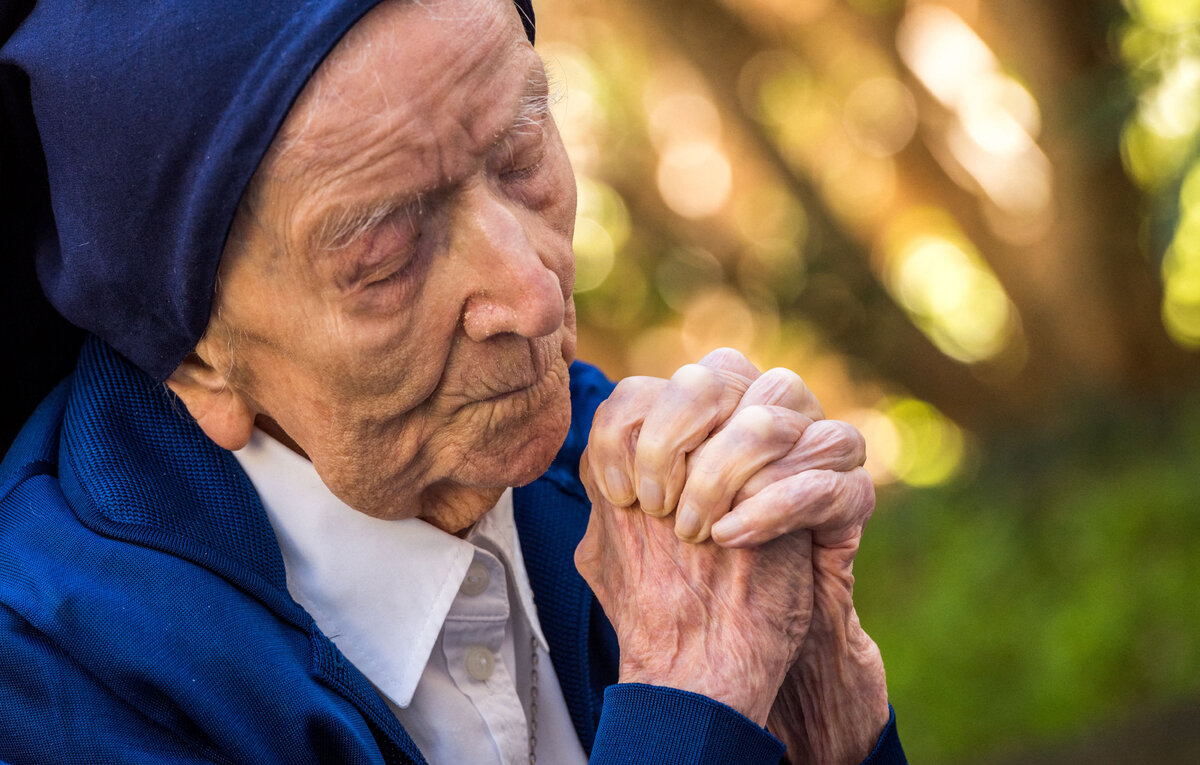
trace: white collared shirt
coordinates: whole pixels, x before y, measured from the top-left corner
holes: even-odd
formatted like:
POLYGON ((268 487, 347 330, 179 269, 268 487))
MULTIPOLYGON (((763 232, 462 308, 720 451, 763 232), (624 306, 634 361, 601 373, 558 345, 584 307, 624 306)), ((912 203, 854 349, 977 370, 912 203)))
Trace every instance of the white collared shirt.
POLYGON ((289 593, 376 688, 431 763, 520 763, 529 761, 527 713, 530 701, 532 650, 538 653, 537 757, 543 762, 570 765, 587 759, 576 736, 540 628, 514 524, 511 490, 461 539, 417 519, 383 520, 360 513, 341 502, 322 482, 310 462, 257 429, 248 445, 234 454, 257 490, 281 546, 289 593))

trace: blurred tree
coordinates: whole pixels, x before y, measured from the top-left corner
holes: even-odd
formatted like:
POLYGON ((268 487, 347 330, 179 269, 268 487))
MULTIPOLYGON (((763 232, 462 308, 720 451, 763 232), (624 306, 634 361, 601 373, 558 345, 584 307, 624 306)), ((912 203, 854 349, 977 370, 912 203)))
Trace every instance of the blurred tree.
POLYGON ((1191 606, 1192 581, 1200 567, 1200 483, 1194 479, 1200 448, 1200 1, 1184 0, 614 0, 605 5, 559 0, 539 6, 539 46, 567 92, 555 110, 581 183, 576 247, 581 353, 614 374, 664 374, 719 343, 746 348, 757 363, 800 369, 832 415, 852 420, 868 438, 868 467, 880 485, 880 507, 858 563, 860 609, 888 658, 889 682, 914 761, 1193 761, 1196 737, 1144 743, 1138 737, 1193 717, 1200 691, 1200 613, 1191 606))
MULTIPOLYGON (((753 243, 730 222, 738 202, 775 183, 797 204, 806 224, 799 233, 801 285, 774 283, 770 307, 784 324, 798 319, 844 359, 851 379, 875 379, 929 401, 976 431, 1033 424, 1083 399, 1102 407, 1136 397, 1175 395, 1197 381, 1198 357, 1170 340, 1159 317, 1163 290, 1143 236, 1144 197, 1122 169, 1119 134, 1137 96, 1109 41, 1125 17, 1121 4, 1113 2, 902 3, 885 0, 775 2, 771 0, 621 0, 602 9, 608 31, 573 20, 601 80, 599 107, 619 116, 595 137, 602 157, 582 168, 611 186, 632 210, 631 246, 620 253, 653 276, 681 242, 701 249, 722 266, 718 279, 746 293, 745 266, 757 257, 753 243), (650 176, 663 160, 661 147, 653 147, 654 78, 661 67, 683 68, 699 82, 689 87, 713 104, 725 129, 720 141, 733 177, 731 199, 700 215, 678 212, 650 176), (908 137, 890 138, 907 107, 916 112, 908 137)), ((604 293, 623 289, 620 269, 580 303, 606 305, 604 293)), ((662 306, 648 318, 659 321, 680 307, 662 306)), ((631 327, 621 345, 632 346, 641 327, 631 327)))

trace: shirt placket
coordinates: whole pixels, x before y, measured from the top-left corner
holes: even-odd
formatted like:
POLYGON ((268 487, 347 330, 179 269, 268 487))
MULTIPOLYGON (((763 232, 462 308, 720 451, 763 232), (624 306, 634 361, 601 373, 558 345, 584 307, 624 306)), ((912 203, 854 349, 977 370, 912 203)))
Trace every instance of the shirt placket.
POLYGON ((528 761, 526 718, 513 675, 514 670, 512 636, 505 633, 510 611, 504 568, 496 556, 476 547, 475 555, 445 621, 442 645, 450 675, 459 690, 469 698, 495 743, 499 761, 508 764, 528 761))

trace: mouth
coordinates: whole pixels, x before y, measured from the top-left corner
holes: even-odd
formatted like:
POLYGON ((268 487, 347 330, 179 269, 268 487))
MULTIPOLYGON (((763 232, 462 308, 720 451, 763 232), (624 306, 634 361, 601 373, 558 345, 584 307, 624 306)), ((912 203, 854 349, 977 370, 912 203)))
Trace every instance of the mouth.
POLYGON ((537 398, 542 388, 560 381, 562 376, 557 368, 561 366, 564 372, 566 366, 560 343, 552 342, 533 342, 523 341, 521 349, 508 349, 515 352, 503 355, 495 365, 475 366, 466 376, 463 387, 464 398, 475 404, 496 403, 528 396, 537 398))
POLYGON ((478 403, 491 405, 524 402, 528 405, 525 407, 531 410, 548 400, 566 377, 566 365, 561 355, 556 355, 552 358, 543 359, 541 354, 534 354, 537 362, 528 368, 519 380, 513 380, 511 384, 506 386, 493 386, 491 394, 478 399, 478 403))
POLYGON ((539 381, 523 385, 479 399, 477 403, 485 404, 488 403, 496 403, 511 399, 517 398, 531 391, 539 381))

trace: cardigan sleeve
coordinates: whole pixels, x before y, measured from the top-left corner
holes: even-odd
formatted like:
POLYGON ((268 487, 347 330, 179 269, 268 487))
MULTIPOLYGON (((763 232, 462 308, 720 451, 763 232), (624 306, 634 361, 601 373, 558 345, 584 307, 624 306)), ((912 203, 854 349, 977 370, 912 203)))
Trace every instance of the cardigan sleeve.
POLYGON ((907 765, 907 760, 900 742, 897 730, 895 712, 889 703, 889 719, 873 750, 862 765, 907 765))
POLYGON ((162 704, 163 715, 153 715, 154 707, 137 709, 102 683, 6 605, 0 604, 0 727, 0 762, 40 765, 78 764, 95 762, 194 765, 205 763, 233 763, 184 722, 165 718, 167 705, 162 704))
MULTIPOLYGON (((630 683, 610 686, 605 692, 600 721, 590 759, 591 765, 618 763, 625 765, 673 765, 687 763, 734 763, 776 765, 782 761, 785 746, 766 730, 730 707, 705 696, 667 687, 630 683)), ((898 737, 894 710, 889 706, 889 720, 863 765, 906 765, 907 761, 898 737)))
POLYGON ((672 688, 642 684, 629 683, 613 685, 606 689, 600 721, 590 759, 592 765, 619 763, 623 765, 673 765, 687 763, 733 763, 777 765, 784 753, 784 745, 764 729, 728 706, 702 695, 672 688))

